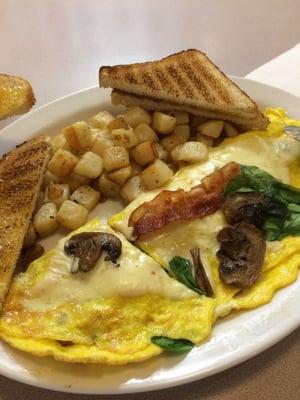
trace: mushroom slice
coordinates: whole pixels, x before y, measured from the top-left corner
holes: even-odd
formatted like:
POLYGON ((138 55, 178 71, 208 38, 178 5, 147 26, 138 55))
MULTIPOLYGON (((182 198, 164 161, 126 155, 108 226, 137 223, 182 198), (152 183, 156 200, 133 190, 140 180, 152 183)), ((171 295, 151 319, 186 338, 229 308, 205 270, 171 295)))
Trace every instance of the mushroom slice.
POLYGON ((87 272, 94 268, 103 250, 107 251, 106 261, 111 261, 115 264, 120 255, 122 244, 119 238, 111 234, 99 232, 82 232, 84 233, 77 234, 71 237, 64 245, 64 249, 67 254, 74 256, 73 264, 70 272, 75 273, 79 271, 87 272))
POLYGON ((196 282, 197 282, 200 289, 204 291, 208 297, 212 297, 214 296, 214 292, 206 273, 205 269, 202 263, 200 255, 200 250, 199 248, 195 248, 191 250, 190 251, 193 261, 196 282))
POLYGON ((255 283, 259 277, 263 266, 266 247, 262 232, 254 226, 245 222, 241 222, 232 227, 226 227, 221 230, 218 235, 217 238, 220 243, 220 249, 217 253, 217 256, 220 262, 219 269, 220 276, 223 282, 236 287, 244 289, 249 287, 255 283))
POLYGON ((263 226, 264 220, 264 198, 262 194, 258 193, 250 192, 252 193, 237 193, 227 198, 222 207, 222 211, 224 215, 227 222, 232 225, 243 221, 248 223, 254 225, 259 228, 263 226))

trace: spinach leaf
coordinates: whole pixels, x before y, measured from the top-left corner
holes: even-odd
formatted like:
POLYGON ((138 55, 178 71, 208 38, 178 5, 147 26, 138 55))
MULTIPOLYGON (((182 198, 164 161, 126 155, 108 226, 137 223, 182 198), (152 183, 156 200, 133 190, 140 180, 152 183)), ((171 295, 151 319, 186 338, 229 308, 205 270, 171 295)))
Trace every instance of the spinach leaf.
POLYGON ((186 339, 172 339, 167 337, 161 336, 155 336, 151 338, 151 342, 156 345, 164 349, 165 350, 176 353, 181 353, 190 351, 193 348, 194 344, 190 341, 186 339))
POLYGON ((230 196, 237 192, 258 192, 264 194, 264 213, 266 217, 264 225, 265 236, 266 240, 279 240, 288 235, 296 236, 300 236, 300 189, 284 184, 259 168, 252 166, 246 166, 242 165, 240 174, 233 178, 226 186, 224 192, 225 196, 230 196))
POLYGON ((198 285, 193 275, 192 270, 192 265, 190 261, 184 258, 177 256, 175 256, 169 263, 171 270, 174 274, 176 279, 180 282, 187 286, 189 288, 201 295, 206 295, 206 293, 201 290, 198 285))

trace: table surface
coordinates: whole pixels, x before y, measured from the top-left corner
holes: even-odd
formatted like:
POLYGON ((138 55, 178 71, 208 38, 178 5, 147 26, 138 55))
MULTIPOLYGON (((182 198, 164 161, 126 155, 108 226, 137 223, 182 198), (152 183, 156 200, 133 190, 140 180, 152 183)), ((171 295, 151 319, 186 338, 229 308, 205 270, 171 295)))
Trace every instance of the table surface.
MULTIPOLYGON (((0 36, 0 72, 24 76, 32 83, 37 99, 36 107, 82 88, 98 85, 98 66, 155 59, 187 48, 198 48, 206 52, 225 73, 242 76, 299 42, 300 34, 300 5, 299 0, 184 0, 130 0, 43 0, 0 0, 1 13, 0 36)), ((300 334, 298 330, 272 348, 241 365, 207 379, 191 384, 157 392, 122 396, 124 400, 206 399, 210 400, 283 399, 295 400, 300 398, 300 334)), ((56 393, 34 388, 0 377, 0 400, 22 399, 27 400, 69 399, 77 396, 56 393)), ((96 398, 91 396, 78 396, 84 400, 96 398)), ((6 125, 8 121, 0 123, 0 128, 6 125)), ((102 396, 106 399, 117 398, 112 396, 102 396)))

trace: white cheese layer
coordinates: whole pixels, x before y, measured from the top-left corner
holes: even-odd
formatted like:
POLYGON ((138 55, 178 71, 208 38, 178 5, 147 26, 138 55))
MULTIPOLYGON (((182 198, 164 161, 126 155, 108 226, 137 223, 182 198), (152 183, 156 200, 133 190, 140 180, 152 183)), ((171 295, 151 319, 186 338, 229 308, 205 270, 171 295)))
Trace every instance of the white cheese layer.
POLYGON ((88 300, 118 296, 133 297, 153 293, 171 299, 183 299, 197 296, 197 294, 168 275, 157 262, 127 241, 122 235, 116 233, 98 220, 94 220, 75 232, 105 232, 117 235, 122 242, 122 251, 118 261, 119 267, 109 261, 105 261, 105 250, 94 268, 88 272, 71 273, 73 258, 64 252, 64 245, 71 235, 59 241, 45 273, 41 277, 35 285, 29 291, 30 298, 25 300, 25 308, 44 309, 68 302, 82 303, 88 300))

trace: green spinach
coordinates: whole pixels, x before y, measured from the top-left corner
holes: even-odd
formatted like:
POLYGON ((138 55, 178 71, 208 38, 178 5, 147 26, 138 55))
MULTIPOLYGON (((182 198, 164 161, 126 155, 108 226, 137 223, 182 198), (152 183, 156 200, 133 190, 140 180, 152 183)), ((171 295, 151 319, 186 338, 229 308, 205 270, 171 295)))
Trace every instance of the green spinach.
POLYGON ((179 353, 187 352, 191 350, 194 346, 194 344, 190 341, 186 339, 172 339, 167 337, 161 336, 155 336, 151 338, 151 342, 156 345, 170 352, 179 353))
POLYGON ((193 275, 193 270, 191 262, 187 259, 177 256, 175 256, 169 263, 169 265, 176 279, 185 285, 189 288, 201 295, 206 295, 206 293, 202 290, 201 290, 196 281, 193 275))
POLYGON ((269 241, 279 240, 288 235, 296 236, 300 236, 300 190, 294 187, 284 184, 264 171, 254 166, 247 166, 241 165, 241 172, 226 185, 224 192, 225 196, 230 196, 237 192, 258 192, 264 195, 264 212, 266 217, 264 225, 265 237, 269 241))

